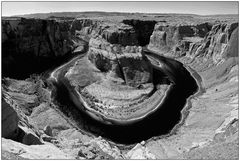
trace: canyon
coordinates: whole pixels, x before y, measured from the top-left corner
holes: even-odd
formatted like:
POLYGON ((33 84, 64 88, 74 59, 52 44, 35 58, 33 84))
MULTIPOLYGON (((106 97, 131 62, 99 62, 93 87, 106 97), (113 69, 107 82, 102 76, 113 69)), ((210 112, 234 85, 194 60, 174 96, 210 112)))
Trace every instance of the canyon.
POLYGON ((72 17, 43 14, 25 15, 20 17, 2 17, 2 115, 2 157, 8 158, 41 159, 238 159, 238 28, 238 15, 223 15, 209 16, 166 14, 159 14, 96 13, 82 13, 76 17, 72 17))

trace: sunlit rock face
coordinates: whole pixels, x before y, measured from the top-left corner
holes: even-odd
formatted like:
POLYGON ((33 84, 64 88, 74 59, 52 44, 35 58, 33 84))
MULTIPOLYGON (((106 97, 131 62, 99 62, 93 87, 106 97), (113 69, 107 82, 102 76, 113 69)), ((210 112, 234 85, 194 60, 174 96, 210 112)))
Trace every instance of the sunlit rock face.
POLYGON ((154 31, 151 36, 150 41, 148 48, 157 51, 161 53, 169 53, 169 55, 176 57, 182 56, 186 56, 191 58, 199 56, 203 56, 206 58, 212 58, 215 64, 222 61, 228 47, 229 51, 229 43, 232 33, 237 27, 239 23, 214 23, 216 24, 208 23, 188 25, 179 24, 181 25, 176 25, 164 23, 159 23, 155 25, 154 31))
POLYGON ((238 47, 239 41, 238 37, 239 33, 239 28, 237 27, 232 33, 229 40, 228 39, 228 44, 224 53, 222 56, 224 57, 222 58, 234 57, 238 57, 239 55, 239 49, 238 47))
POLYGON ((190 43, 201 41, 206 34, 206 33, 210 31, 211 27, 212 26, 208 23, 198 24, 170 24, 161 22, 156 24, 153 32, 150 38, 150 42, 148 46, 149 48, 163 52, 167 52, 172 51, 179 55, 180 54, 182 55, 186 53, 189 49, 190 43))
POLYGON ((125 46, 128 45, 133 45, 138 44, 137 36, 135 31, 132 26, 127 25, 123 23, 116 23, 105 21, 96 20, 84 19, 77 19, 72 23, 71 28, 72 33, 86 40, 89 40, 91 37, 99 35, 107 41, 112 44, 117 44, 125 46))
POLYGON ((110 72, 110 75, 117 78, 121 78, 126 84, 131 86, 136 87, 142 84, 151 82, 152 78, 152 68, 149 63, 148 59, 143 55, 142 54, 142 48, 137 46, 130 46, 122 47, 118 45, 113 45, 105 41, 104 39, 97 38, 95 39, 91 39, 89 45, 90 47, 88 55, 89 60, 100 70, 104 72, 110 72))

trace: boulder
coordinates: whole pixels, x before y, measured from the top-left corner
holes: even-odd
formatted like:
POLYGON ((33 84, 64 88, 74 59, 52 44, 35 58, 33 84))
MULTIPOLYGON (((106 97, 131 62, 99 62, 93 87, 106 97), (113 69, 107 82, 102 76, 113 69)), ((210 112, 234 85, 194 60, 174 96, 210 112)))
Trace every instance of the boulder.
POLYGON ((156 159, 155 155, 151 153, 149 149, 146 147, 140 144, 137 144, 136 146, 129 151, 126 155, 127 159, 156 159))
POLYGON ((2 137, 11 139, 15 139, 17 137, 18 133, 18 120, 19 122, 18 116, 15 110, 3 99, 2 100, 2 137))
POLYGON ((36 134, 34 130, 29 128, 30 127, 24 126, 19 125, 20 130, 21 128, 21 134, 17 137, 20 137, 17 139, 22 139, 18 141, 26 145, 38 145, 43 144, 39 137, 36 134))
POLYGON ((104 153, 109 156, 112 156, 109 158, 116 159, 124 159, 124 157, 121 152, 118 148, 119 147, 117 147, 113 145, 111 145, 105 140, 101 137, 96 138, 92 139, 89 143, 90 146, 93 146, 99 149, 104 153))
POLYGON ((49 136, 53 136, 52 129, 48 124, 47 126, 45 126, 43 130, 45 134, 47 134, 49 136))

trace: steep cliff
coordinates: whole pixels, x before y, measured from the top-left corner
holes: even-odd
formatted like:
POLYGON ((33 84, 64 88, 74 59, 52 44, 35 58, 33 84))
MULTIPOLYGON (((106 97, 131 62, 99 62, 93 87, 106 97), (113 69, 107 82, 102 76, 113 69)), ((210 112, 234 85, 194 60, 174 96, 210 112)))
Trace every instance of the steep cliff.
POLYGON ((99 35, 107 41, 112 44, 119 44, 124 46, 129 45, 135 45, 138 43, 135 30, 134 31, 133 27, 122 23, 115 23, 107 21, 98 20, 92 19, 94 20, 88 19, 75 19, 71 26, 71 32, 76 35, 83 38, 88 41, 92 37, 99 35))
POLYGON ((198 41, 202 40, 205 35, 210 31, 211 27, 212 26, 208 23, 198 24, 192 24, 194 25, 188 24, 169 24, 165 22, 160 22, 155 25, 154 30, 150 38, 150 42, 148 46, 149 48, 153 50, 157 50, 162 53, 165 53, 173 51, 176 55, 180 55, 178 54, 184 55, 185 52, 189 50, 189 47, 190 43, 198 42, 198 41))
MULTIPOLYGON (((224 61, 224 55, 226 55, 229 51, 226 50, 229 49, 230 42, 232 44, 230 41, 229 43, 232 32, 237 28, 238 24, 239 23, 233 23, 231 24, 216 24, 212 27, 211 31, 207 34, 201 42, 193 43, 190 44, 189 51, 186 56, 188 56, 192 58, 195 57, 201 57, 212 58, 215 64, 221 62, 219 61, 224 61)), ((235 48, 236 50, 236 46, 235 44, 235 48)))
POLYGON ((122 47, 118 45, 115 45, 108 43, 102 39, 98 38, 94 39, 92 38, 89 43, 89 50, 88 57, 91 62, 99 69, 104 72, 111 72, 110 76, 111 75, 114 77, 123 79, 126 84, 132 86, 136 87, 144 83, 148 83, 152 81, 152 69, 147 58, 143 55, 142 54, 142 48, 140 47, 134 46, 130 46, 122 47))
POLYGON ((13 18, 6 18, 2 20, 2 58, 4 59, 3 64, 3 75, 12 77, 17 78, 27 78, 30 74, 42 72, 52 67, 56 64, 63 62, 67 58, 72 56, 71 52, 79 46, 83 46, 83 42, 79 39, 71 35, 70 30, 71 25, 71 21, 59 21, 53 20, 35 19, 13 18))
POLYGON ((23 56, 24 54, 32 56, 41 57, 61 56, 67 53, 71 50, 73 44, 70 39, 69 28, 70 24, 67 22, 57 22, 53 20, 28 19, 27 19, 22 18, 17 20, 14 19, 4 20, 2 25, 3 29, 2 33, 3 33, 2 43, 3 47, 3 56, 12 55, 19 55, 19 54, 23 56))
POLYGON ((157 22, 153 20, 146 20, 130 19, 126 19, 122 21, 125 24, 127 24, 133 27, 135 31, 137 36, 137 40, 138 40, 140 46, 144 46, 149 44, 150 36, 151 36, 154 29, 154 27, 157 22))
POLYGON ((178 25, 176 24, 170 25, 166 23, 160 23, 156 24, 153 32, 151 36, 149 45, 148 46, 149 49, 153 50, 165 55, 173 57, 185 56, 190 58, 197 57, 203 57, 207 58, 207 59, 211 57, 215 64, 222 60, 227 51, 227 47, 229 51, 229 43, 232 32, 237 28, 238 24, 233 22, 229 23, 215 23, 207 23, 191 25, 178 25))

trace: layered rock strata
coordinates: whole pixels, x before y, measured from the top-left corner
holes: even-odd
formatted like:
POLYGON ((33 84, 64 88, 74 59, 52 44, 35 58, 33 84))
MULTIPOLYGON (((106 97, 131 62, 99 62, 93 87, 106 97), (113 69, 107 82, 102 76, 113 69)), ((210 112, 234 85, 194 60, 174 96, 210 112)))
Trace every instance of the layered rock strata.
MULTIPOLYGON (((157 141, 149 141, 146 146, 160 159, 174 158, 183 159, 197 158, 200 159, 213 159, 220 158, 224 159, 233 158, 239 158, 233 154, 236 149, 236 145, 235 143, 238 138, 238 130, 236 127, 238 123, 236 110, 238 110, 237 104, 238 90, 237 86, 238 82, 238 45, 235 45, 238 41, 237 37, 238 33, 238 23, 233 22, 225 23, 219 23, 219 22, 212 25, 211 29, 199 42, 191 42, 188 50, 181 55, 177 55, 174 51, 174 46, 168 49, 173 51, 171 52, 164 53, 165 56, 172 57, 182 62, 187 66, 195 70, 201 76, 196 78, 204 91, 200 96, 190 100, 192 107, 188 111, 189 113, 182 125, 178 130, 177 135, 168 137, 157 141)), ((156 47, 159 54, 163 54, 163 47, 166 45, 161 45, 156 47)), ((153 46, 149 44, 149 49, 155 50, 153 46)), ((153 33, 152 37, 158 36, 153 33)))
MULTIPOLYGON (((125 156, 122 156, 120 150, 111 146, 107 143, 89 138, 78 131, 74 129, 68 129, 70 126, 64 117, 55 111, 48 103, 36 104, 35 93, 39 93, 38 89, 32 93, 26 93, 25 89, 30 84, 24 84, 25 88, 16 88, 25 81, 14 81, 8 83, 16 86, 7 86, 9 95, 8 100, 14 100, 13 107, 17 107, 14 110, 20 113, 18 109, 23 110, 26 115, 31 114, 31 119, 35 121, 34 127, 44 128, 46 124, 50 124, 57 131, 52 134, 59 137, 55 143, 44 143, 44 145, 33 145, 29 146, 6 139, 2 138, 2 153, 4 157, 15 155, 26 158, 33 159, 57 158, 76 159, 110 158, 120 159, 124 158, 141 159, 238 159, 238 105, 238 67, 238 23, 217 22, 206 24, 199 28, 195 25, 191 25, 188 21, 206 21, 210 20, 214 21, 220 17, 204 17, 208 20, 194 16, 168 15, 152 15, 155 19, 163 17, 160 22, 156 25, 150 41, 149 48, 167 56, 171 56, 182 62, 187 68, 190 67, 199 74, 199 78, 192 72, 194 77, 198 79, 199 85, 202 85, 203 92, 198 94, 188 101, 187 105, 191 104, 191 108, 183 110, 183 121, 177 129, 173 131, 175 135, 171 135, 164 137, 155 137, 135 146, 132 150, 125 149, 125 156), (176 20, 179 24, 184 21, 188 23, 180 26, 191 26, 186 29, 190 34, 185 34, 179 29, 179 25, 172 25, 176 20), (83 144, 92 140, 91 145, 83 144), (29 109, 34 109, 27 112, 24 108, 29 109), (166 29, 161 29, 160 25, 166 29)), ((116 82, 121 85, 125 83, 123 79, 123 74, 108 74, 115 68, 111 67, 107 67, 106 73, 102 68, 104 65, 96 63, 95 59, 102 60, 104 54, 97 48, 92 47, 93 51, 97 51, 102 58, 95 58, 88 62, 88 57, 77 62, 75 66, 68 71, 72 71, 71 76, 66 76, 74 87, 78 87, 87 91, 88 86, 100 80, 105 80, 105 75, 112 81, 119 77, 116 82), (95 73, 90 78, 89 69, 85 70, 80 74, 78 69, 82 69, 88 64, 95 73), (79 83, 79 79, 83 82, 83 86, 79 83), (105 74, 97 75, 101 72, 105 74), (85 73, 86 77, 80 77, 84 75, 85 73), (82 66, 76 66, 81 64, 82 62, 82 66)), ((77 29, 73 29, 71 34, 77 37, 83 36, 86 40, 93 38, 91 41, 97 39, 91 35, 93 28, 98 28, 101 21, 97 21, 96 25, 84 25, 85 27, 77 29), (86 29, 87 35, 79 33, 86 29)), ((122 43, 129 38, 119 39, 110 42, 120 42, 126 46, 137 45, 135 37, 129 43, 122 43)), ((4 42, 3 63, 7 62, 4 55, 6 50, 13 50, 17 52, 15 44, 11 43, 10 47, 6 48, 4 42)), ((6 35, 2 34, 5 42, 12 38, 9 33, 13 32, 10 27, 6 40, 6 35)), ((235 17, 226 18, 223 15, 221 19, 231 20, 235 17)), ((46 100, 46 97, 41 98, 37 97, 40 100, 46 100)), ((113 36, 106 36, 110 40, 113 36)), ((90 19, 82 21, 95 21, 90 19)), ((82 20, 75 20, 74 23, 82 20)), ((15 116, 14 111, 11 115, 15 116)), ((23 115, 19 118, 25 118, 23 115)))
POLYGON ((184 55, 189 49, 191 43, 194 43, 202 40, 205 35, 211 30, 211 24, 207 23, 199 24, 192 24, 194 25, 188 24, 169 24, 164 22, 160 22, 155 25, 155 26, 154 30, 150 38, 150 42, 148 46, 150 49, 155 50, 161 51, 162 53, 166 53, 172 51, 177 55, 182 54, 184 55))
POLYGON ((129 122, 135 122, 136 120, 143 119, 148 113, 157 108, 156 106, 164 97, 168 85, 162 85, 162 88, 159 88, 159 99, 158 101, 151 97, 154 92, 154 87, 152 73, 152 67, 146 56, 144 55, 140 46, 122 46, 118 44, 112 44, 100 36, 91 38, 89 42, 89 51, 84 60, 77 61, 73 67, 66 73, 65 77, 69 80, 71 85, 78 88, 80 100, 87 103, 85 105, 92 111, 90 115, 93 113, 99 113, 92 118, 100 120, 104 123, 116 124, 123 124, 129 122), (99 118, 99 114, 109 121, 105 121, 99 118), (81 81, 76 81, 80 77, 81 81), (87 70, 88 73, 83 72, 87 70), (84 81, 81 80, 87 79, 84 81))

